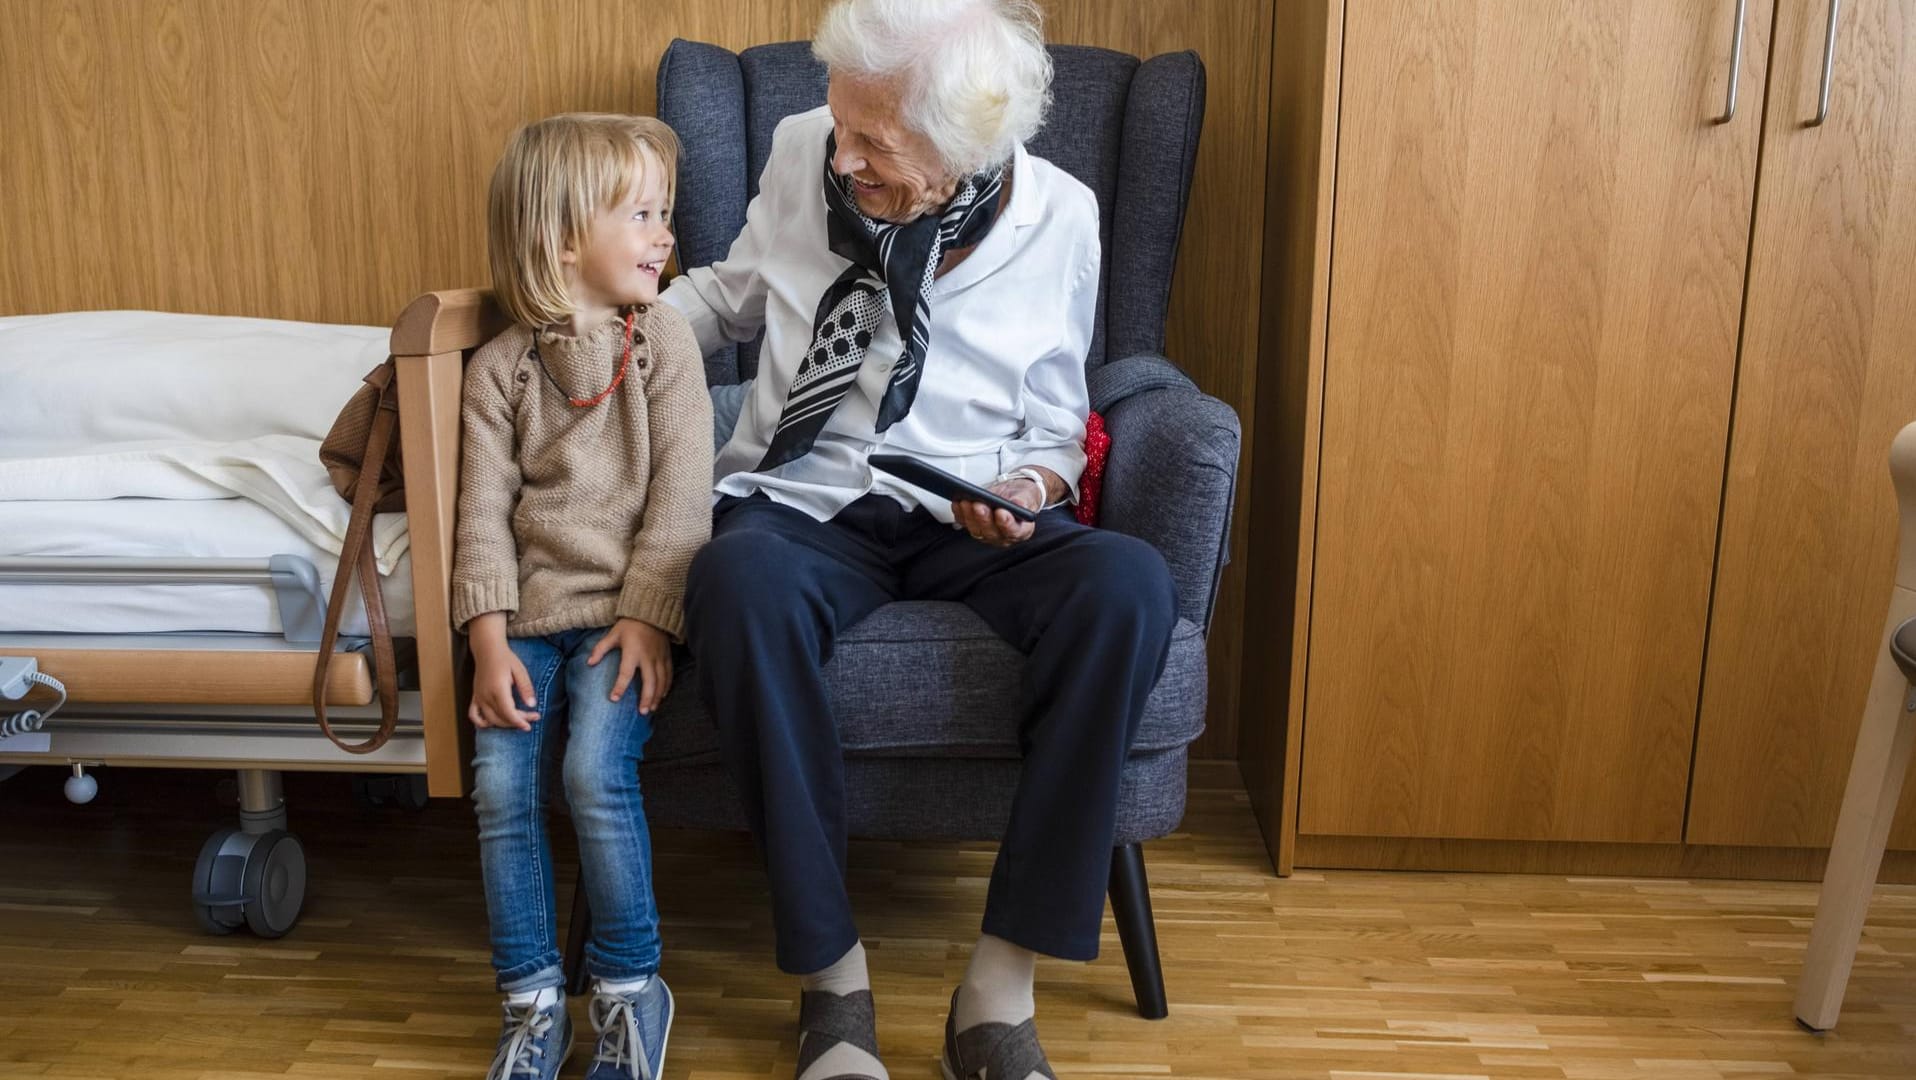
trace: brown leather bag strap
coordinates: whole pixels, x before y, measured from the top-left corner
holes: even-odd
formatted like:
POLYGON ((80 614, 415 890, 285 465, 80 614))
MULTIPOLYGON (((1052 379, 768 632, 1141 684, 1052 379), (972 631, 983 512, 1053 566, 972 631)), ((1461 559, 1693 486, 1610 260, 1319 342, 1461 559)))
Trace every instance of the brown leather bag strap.
POLYGON ((370 539, 381 476, 394 443, 398 416, 393 363, 390 359, 366 379, 379 390, 378 403, 369 435, 323 627, 313 679, 313 704, 319 727, 332 742, 347 753, 364 754, 379 750, 391 737, 398 723, 395 657, 370 539), (372 637, 375 681, 381 710, 381 724, 373 736, 361 743, 346 743, 333 732, 326 713, 326 683, 348 591, 356 571, 372 637))
POLYGON ((388 618, 379 584, 376 560, 369 537, 360 547, 358 579, 370 630, 376 689, 381 710, 381 724, 375 735, 364 744, 365 752, 377 749, 390 739, 398 723, 397 663, 388 618))

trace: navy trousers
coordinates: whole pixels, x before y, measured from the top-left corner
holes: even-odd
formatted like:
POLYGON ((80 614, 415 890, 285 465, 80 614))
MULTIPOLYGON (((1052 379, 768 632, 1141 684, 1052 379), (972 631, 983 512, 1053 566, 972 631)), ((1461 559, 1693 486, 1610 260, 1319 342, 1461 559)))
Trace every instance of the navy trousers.
MULTIPOLYGON (((714 537, 691 566, 686 593, 687 629, 701 691, 719 729, 722 751, 764 855, 774 903, 778 965, 791 974, 808 974, 835 962, 859 939, 845 886, 846 831, 843 757, 822 674, 837 635, 892 600, 938 600, 964 603, 1027 658, 1022 676, 1030 713, 1019 720, 1022 772, 989 886, 982 930, 1034 951, 1077 961, 1096 957, 1112 852, 1120 774, 1150 692, 1163 670, 1177 613, 1176 590, 1160 553, 1137 537, 1081 526, 1063 508, 1044 512, 1031 540, 999 550, 882 495, 863 497, 826 523, 760 496, 723 499, 715 511, 714 537)), ((908 683, 919 674, 903 667, 890 676, 908 683)))

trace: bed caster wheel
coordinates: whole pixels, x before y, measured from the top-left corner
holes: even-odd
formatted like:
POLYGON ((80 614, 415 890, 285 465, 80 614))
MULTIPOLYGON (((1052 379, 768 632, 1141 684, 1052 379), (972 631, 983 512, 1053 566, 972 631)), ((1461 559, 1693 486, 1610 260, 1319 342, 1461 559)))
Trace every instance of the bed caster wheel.
POLYGON ((229 828, 216 831, 204 844, 195 869, 194 912, 202 928, 213 934, 227 934, 243 924, 263 938, 278 938, 290 930, 299 918, 307 879, 303 848, 297 838, 282 829, 253 834, 229 828))
POLYGON ((236 828, 223 828, 212 833, 203 845, 194 870, 193 908, 196 918, 203 930, 216 935, 229 934, 245 921, 241 907, 216 904, 208 902, 221 897, 235 896, 239 893, 244 869, 244 854, 238 841, 245 838, 236 828), (230 844, 235 850, 227 853, 230 844))
POLYGON ((259 836, 247 861, 245 873, 246 904, 244 910, 245 922, 257 936, 277 939, 291 929, 297 921, 302 908, 306 883, 306 863, 301 842, 289 832, 275 830, 259 836))

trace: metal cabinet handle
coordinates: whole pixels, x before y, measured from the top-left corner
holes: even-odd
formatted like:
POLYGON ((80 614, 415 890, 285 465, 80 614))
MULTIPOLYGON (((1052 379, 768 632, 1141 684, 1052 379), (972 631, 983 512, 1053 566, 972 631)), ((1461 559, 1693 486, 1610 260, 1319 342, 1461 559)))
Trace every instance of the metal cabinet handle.
POLYGON ((1806 122, 1805 127, 1814 127, 1822 125, 1828 117, 1830 103, 1837 24, 1840 0, 1829 0, 1825 46, 1823 58, 1817 111, 1814 118, 1806 122))
POLYGON ((1733 40, 1725 110, 1722 115, 1713 119, 1716 124, 1728 123, 1734 118, 1737 107, 1740 83, 1740 73, 1744 43, 1745 19, 1747 0, 1737 0, 1733 40))

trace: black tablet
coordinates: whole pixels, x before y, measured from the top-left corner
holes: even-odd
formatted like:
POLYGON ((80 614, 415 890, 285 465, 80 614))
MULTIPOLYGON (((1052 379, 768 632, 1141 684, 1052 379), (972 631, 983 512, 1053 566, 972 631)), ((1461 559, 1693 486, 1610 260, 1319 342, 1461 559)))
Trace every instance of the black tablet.
POLYGON ((915 486, 955 502, 974 501, 1004 510, 1021 522, 1033 522, 1037 516, 1034 511, 947 472, 910 457, 894 454, 873 454, 868 458, 871 466, 915 486))

